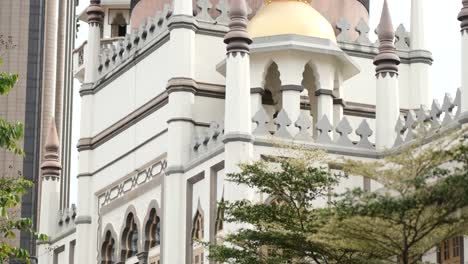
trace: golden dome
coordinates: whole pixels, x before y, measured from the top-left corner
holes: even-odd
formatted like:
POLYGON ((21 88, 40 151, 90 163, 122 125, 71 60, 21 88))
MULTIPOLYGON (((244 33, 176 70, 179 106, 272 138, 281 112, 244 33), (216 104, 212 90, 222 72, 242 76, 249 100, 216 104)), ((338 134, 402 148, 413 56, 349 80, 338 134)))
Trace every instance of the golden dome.
POLYGON ((251 38, 263 37, 287 34, 294 34, 321 38, 330 40, 336 43, 336 37, 333 28, 326 18, 325 18, 310 5, 310 1, 296 0, 266 0, 266 6, 259 11, 251 20, 248 25, 248 32, 251 38))

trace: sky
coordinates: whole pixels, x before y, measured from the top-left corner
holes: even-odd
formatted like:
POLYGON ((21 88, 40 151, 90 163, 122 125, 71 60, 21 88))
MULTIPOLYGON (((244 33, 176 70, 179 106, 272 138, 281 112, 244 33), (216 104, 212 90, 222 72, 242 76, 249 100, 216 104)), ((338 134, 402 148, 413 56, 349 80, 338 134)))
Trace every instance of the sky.
MULTIPOLYGON (((428 42, 428 48, 433 54, 434 62, 432 68, 432 83, 433 97, 441 102, 445 93, 451 93, 454 97, 456 89, 460 87, 461 81, 461 66, 460 55, 461 51, 460 30, 460 26, 457 16, 461 8, 461 0, 445 0, 441 1, 431 0, 424 0, 426 3, 426 38, 428 42)), ((397 28, 399 24, 403 23, 408 31, 411 29, 410 20, 410 12, 411 0, 388 0, 391 14, 395 29, 397 28)), ((75 80, 74 99, 73 124, 72 139, 75 146, 78 141, 79 137, 80 107, 79 82, 75 80)), ((78 154, 76 148, 73 148, 71 170, 72 174, 71 185, 71 200, 74 204, 77 199, 77 183, 76 176, 78 173, 78 154)), ((383 0, 371 0, 370 21, 370 28, 375 29, 378 25, 383 4, 383 0)), ((80 46, 87 37, 87 25, 80 23, 79 32, 77 33, 76 46, 80 46)), ((81 0, 76 12, 81 13, 84 8, 88 5, 89 1, 81 0)), ((376 38, 371 33, 371 39, 376 38)))

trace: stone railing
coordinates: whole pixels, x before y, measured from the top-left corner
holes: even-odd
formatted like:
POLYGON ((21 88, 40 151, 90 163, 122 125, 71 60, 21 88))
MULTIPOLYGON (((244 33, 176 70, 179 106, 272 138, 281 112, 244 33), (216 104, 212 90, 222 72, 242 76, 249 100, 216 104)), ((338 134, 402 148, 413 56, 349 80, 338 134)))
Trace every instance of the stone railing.
POLYGON ((334 128, 326 115, 314 125, 316 133, 312 133, 312 129, 313 125, 310 116, 303 111, 294 123, 290 119, 285 111, 281 110, 276 117, 272 119, 262 107, 254 116, 251 120, 257 125, 252 134, 258 137, 273 137, 300 142, 307 142, 330 145, 348 148, 358 148, 371 150, 376 148, 372 142, 368 139, 372 136, 373 132, 365 119, 361 123, 357 129, 352 128, 346 116, 334 128), (353 142, 350 137, 353 132, 360 138, 358 142, 353 142), (332 132, 336 132, 336 136, 332 140, 332 132))
POLYGON ((408 113, 405 119, 400 117, 396 124, 395 129, 397 135, 394 147, 398 147, 414 140, 421 134, 426 134, 430 132, 436 133, 441 129, 451 126, 461 114, 461 90, 457 89, 455 100, 448 94, 445 95, 442 106, 441 106, 437 100, 434 100, 430 110, 423 107, 415 111, 411 110, 408 113))
POLYGON ((213 149, 219 146, 223 145, 224 131, 224 124, 216 122, 211 122, 209 128, 206 128, 196 134, 193 140, 192 147, 192 158, 196 158, 199 157, 213 149))
POLYGON ((130 34, 127 35, 124 39, 102 46, 99 58, 100 58, 100 63, 98 69, 100 77, 104 77, 118 67, 126 62, 131 60, 134 56, 160 39, 168 29, 168 21, 172 14, 171 6, 166 4, 164 7, 163 11, 157 13, 155 16, 146 18, 139 28, 135 30, 130 34))

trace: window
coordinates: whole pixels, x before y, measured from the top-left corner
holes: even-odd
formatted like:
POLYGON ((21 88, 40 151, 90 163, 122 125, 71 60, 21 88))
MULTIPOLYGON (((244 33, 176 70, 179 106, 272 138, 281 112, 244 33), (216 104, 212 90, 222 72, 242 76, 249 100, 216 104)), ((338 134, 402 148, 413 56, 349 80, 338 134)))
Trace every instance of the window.
POLYGON ((131 212, 127 217, 126 222, 126 226, 123 232, 122 237, 122 259, 120 260, 124 261, 134 256, 138 253, 138 241, 139 237, 138 230, 134 217, 134 216, 131 212))
POLYGON ((154 208, 150 211, 150 215, 149 218, 146 223, 146 227, 145 229, 146 235, 145 250, 148 251, 149 249, 160 245, 161 241, 160 232, 161 231, 160 220, 159 216, 157 216, 157 212, 154 208))
POLYGON ((462 259, 463 251, 462 253, 463 247, 463 237, 454 237, 454 238, 446 240, 441 244, 437 251, 437 257, 438 263, 443 264, 456 264, 461 263, 462 259))
POLYGON ((117 13, 113 19, 111 23, 111 37, 124 37, 127 33, 127 23, 125 18, 123 14, 121 13, 117 13))
POLYGON ((101 250, 101 264, 110 264, 114 263, 115 259, 114 260, 115 252, 115 241, 110 231, 107 231, 101 250))
POLYGON ((203 246, 200 245, 196 242, 203 240, 204 236, 204 220, 202 212, 198 209, 193 220, 192 234, 193 256, 192 264, 204 264, 204 250, 203 246))

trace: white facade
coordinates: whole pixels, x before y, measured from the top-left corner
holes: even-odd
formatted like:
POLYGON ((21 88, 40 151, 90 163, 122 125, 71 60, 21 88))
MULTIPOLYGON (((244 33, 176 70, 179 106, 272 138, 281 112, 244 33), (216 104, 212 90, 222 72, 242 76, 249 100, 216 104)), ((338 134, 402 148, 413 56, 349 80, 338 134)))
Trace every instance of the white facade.
MULTIPOLYGON (((80 151, 79 198, 78 208, 65 212, 62 217, 50 214, 50 222, 57 225, 48 246, 54 249, 39 260, 40 264, 71 263, 144 263, 183 264, 208 262, 206 251, 191 238, 212 242, 236 227, 220 229, 216 205, 222 199, 238 199, 247 198, 257 201, 266 201, 267 197, 224 181, 225 173, 235 172, 240 162, 258 160, 266 156, 281 155, 275 143, 279 141, 303 145, 309 148, 319 147, 329 151, 337 158, 346 157, 371 160, 379 159, 393 148, 413 140, 412 130, 424 116, 438 120, 442 112, 451 119, 443 122, 443 126, 458 123, 462 98, 460 92, 433 115, 414 106, 413 75, 425 76, 415 72, 415 63, 429 65, 432 60, 428 52, 414 53, 407 39, 400 37, 396 43, 397 53, 401 60, 398 78, 376 78, 373 60, 378 52, 377 45, 362 30, 357 40, 341 36, 338 43, 318 38, 294 35, 284 35, 254 39, 248 55, 227 54, 223 38, 228 30, 227 6, 223 1, 218 8, 223 12, 217 17, 206 17, 206 6, 194 17, 191 1, 175 0, 172 13, 168 7, 148 20, 136 31, 105 46, 99 43, 99 28, 91 27, 83 63, 75 69, 76 76, 84 82, 80 92, 82 99, 81 137, 78 147, 80 151), (385 120, 375 120, 376 108, 381 109, 385 120), (377 149, 374 143, 380 137, 384 139, 377 149), (400 116, 412 116, 405 120, 395 123, 400 116)), ((105 12, 103 38, 111 38, 111 29, 105 24, 110 15, 110 1, 101 1, 105 12)), ((363 177, 355 176, 342 183, 338 189, 349 187, 364 187, 363 177)), ((464 34, 463 46, 466 54, 468 34, 464 34)), ((435 262, 429 253, 428 260, 435 262)))

